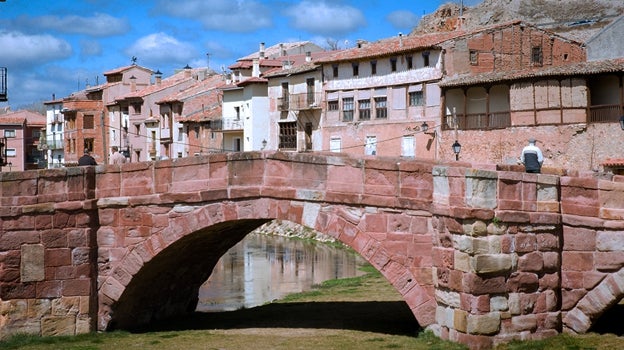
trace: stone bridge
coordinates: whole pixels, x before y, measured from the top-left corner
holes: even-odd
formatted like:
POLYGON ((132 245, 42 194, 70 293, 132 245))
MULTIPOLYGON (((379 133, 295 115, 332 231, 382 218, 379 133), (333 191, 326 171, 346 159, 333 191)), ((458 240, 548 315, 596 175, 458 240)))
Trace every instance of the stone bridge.
POLYGON ((6 173, 0 174, 0 337, 20 332, 44 335, 73 334, 112 329, 131 329, 159 319, 194 311, 198 298, 198 291, 220 257, 249 232, 272 219, 292 221, 332 236, 354 249, 382 273, 401 294, 420 325, 434 331, 440 337, 483 349, 514 339, 538 339, 564 332, 585 333, 601 314, 624 297, 624 176, 585 176, 552 169, 548 174, 525 174, 517 167, 476 166, 459 162, 441 163, 423 160, 372 158, 357 159, 343 155, 277 152, 220 154, 163 161, 6 173))

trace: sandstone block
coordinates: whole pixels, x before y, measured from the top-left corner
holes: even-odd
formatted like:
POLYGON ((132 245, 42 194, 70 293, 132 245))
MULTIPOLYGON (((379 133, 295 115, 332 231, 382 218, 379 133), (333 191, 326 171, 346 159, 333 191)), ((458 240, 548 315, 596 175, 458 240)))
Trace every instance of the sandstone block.
POLYGON ((496 312, 492 312, 482 315, 473 315, 471 314, 467 316, 467 333, 470 334, 487 335, 491 335, 496 334, 500 330, 501 324, 501 320, 500 313, 496 312))
POLYGON ((474 271, 478 274, 490 274, 494 273, 501 274, 510 271, 512 266, 512 260, 510 255, 506 254, 482 254, 474 257, 472 261, 474 271))
POLYGON ((493 311, 507 311, 509 308, 509 301, 507 297, 501 296, 492 296, 490 300, 490 309, 493 311))
POLYGON ((67 316, 61 317, 51 316, 42 318, 41 323, 41 336, 46 336, 75 335, 76 325, 76 318, 73 316, 67 316))
POLYGON ((41 244, 31 244, 27 245, 22 245, 21 251, 20 278, 21 282, 28 282, 43 281, 45 278, 45 247, 41 244))
POLYGON ((458 331, 461 332, 466 333, 467 331, 467 318, 469 314, 466 311, 457 309, 454 311, 453 328, 458 331))
POLYGON ((528 315, 521 315, 512 317, 511 322, 512 330, 516 332, 529 331, 534 331, 537 327, 537 318, 535 314, 530 314, 528 315))
POLYGON ((624 250, 624 236, 622 231, 599 231, 596 235, 596 248, 600 251, 620 251, 624 250))

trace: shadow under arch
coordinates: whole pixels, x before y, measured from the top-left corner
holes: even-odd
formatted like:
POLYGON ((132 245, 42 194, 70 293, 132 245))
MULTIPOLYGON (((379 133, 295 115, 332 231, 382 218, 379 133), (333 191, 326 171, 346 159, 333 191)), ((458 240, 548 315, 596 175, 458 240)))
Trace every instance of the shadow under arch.
POLYGON ((269 220, 265 219, 243 220, 222 222, 184 236, 166 248, 145 264, 126 287, 119 300, 112 304, 112 317, 106 330, 125 329, 131 330, 139 328, 146 324, 176 315, 187 314, 194 312, 198 301, 198 291, 202 284, 208 278, 217 262, 222 255, 249 233, 269 220))
POLYGON ((592 328, 603 315, 613 308, 620 309, 618 304, 624 297, 624 288, 621 287, 624 285, 624 268, 620 268, 617 272, 611 273, 606 277, 583 297, 572 310, 568 311, 563 320, 563 325, 570 331, 576 333, 586 333, 592 328))

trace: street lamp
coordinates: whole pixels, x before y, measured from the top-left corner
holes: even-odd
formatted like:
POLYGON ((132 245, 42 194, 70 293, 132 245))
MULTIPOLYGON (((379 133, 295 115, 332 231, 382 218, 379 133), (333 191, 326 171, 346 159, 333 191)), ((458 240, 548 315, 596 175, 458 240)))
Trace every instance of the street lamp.
POLYGON ((461 150, 461 146, 456 139, 455 141, 452 145, 453 152, 455 153, 456 161, 460 160, 459 159, 459 154, 461 150))

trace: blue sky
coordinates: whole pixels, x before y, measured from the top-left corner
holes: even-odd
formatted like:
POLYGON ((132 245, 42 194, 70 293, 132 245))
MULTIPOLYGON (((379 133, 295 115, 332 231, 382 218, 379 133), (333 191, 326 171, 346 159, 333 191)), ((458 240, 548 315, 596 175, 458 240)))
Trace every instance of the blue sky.
MULTIPOLYGON (((434 12, 441 4, 449 2, 461 3, 461 0, 336 0, 332 1, 314 0, 293 1, 261 0, 58 0, 7 0, 0 3, 0 66, 8 69, 8 103, 0 103, 0 107, 10 105, 13 110, 30 103, 51 100, 54 93, 58 99, 85 88, 86 84, 104 83, 103 72, 132 63, 131 58, 136 56, 138 65, 162 72, 165 78, 188 64, 192 67, 210 67, 216 70, 234 63, 236 59, 257 51, 261 41, 268 47, 282 42, 311 41, 325 47, 329 40, 339 43, 340 48, 350 47, 359 39, 372 41, 411 31, 422 15, 434 12)), ((464 5, 474 5, 479 0, 464 0, 464 5)))

